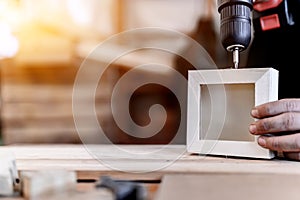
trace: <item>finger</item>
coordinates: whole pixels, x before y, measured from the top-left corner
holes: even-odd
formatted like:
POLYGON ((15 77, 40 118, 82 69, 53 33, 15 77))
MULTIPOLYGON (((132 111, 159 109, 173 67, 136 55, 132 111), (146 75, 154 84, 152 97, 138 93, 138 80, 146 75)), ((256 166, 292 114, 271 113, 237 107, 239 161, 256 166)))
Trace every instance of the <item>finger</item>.
POLYGON ((285 112, 300 112, 300 99, 281 99, 281 100, 270 102, 257 106, 256 107, 252 109, 251 114, 254 118, 258 118, 259 119, 271 116, 278 115, 285 112))
POLYGON ((273 136, 269 137, 261 136, 258 138, 258 144, 263 147, 274 151, 285 152, 300 152, 300 133, 295 134, 282 136, 273 136))
POLYGON ((250 125, 249 130, 251 134, 259 135, 264 134, 271 133, 275 133, 288 132, 293 131, 300 130, 300 113, 290 112, 288 113, 284 113, 273 117, 261 119, 254 122, 250 125))
POLYGON ((299 161, 300 159, 300 152, 290 152, 292 153, 288 152, 290 153, 284 153, 284 157, 291 160, 295 160, 299 161))

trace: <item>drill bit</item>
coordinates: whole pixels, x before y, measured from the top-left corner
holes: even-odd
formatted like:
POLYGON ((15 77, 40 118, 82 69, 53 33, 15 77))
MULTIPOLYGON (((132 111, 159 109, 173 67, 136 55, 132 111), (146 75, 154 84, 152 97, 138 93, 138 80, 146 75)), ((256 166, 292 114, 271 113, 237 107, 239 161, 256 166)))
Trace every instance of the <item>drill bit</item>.
POLYGON ((238 69, 239 63, 239 48, 237 47, 235 47, 233 51, 233 64, 235 69, 238 69))

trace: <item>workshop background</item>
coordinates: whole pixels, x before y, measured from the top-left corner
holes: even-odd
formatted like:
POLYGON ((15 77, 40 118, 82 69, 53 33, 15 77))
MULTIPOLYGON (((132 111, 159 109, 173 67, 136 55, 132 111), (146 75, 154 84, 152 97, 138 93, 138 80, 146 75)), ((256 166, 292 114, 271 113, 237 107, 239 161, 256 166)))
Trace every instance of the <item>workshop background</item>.
MULTIPOLYGON (((228 67, 231 61, 219 41, 218 34, 219 25, 216 1, 211 0, 64 0, 0 0, 0 17, 1 93, 1 145, 28 143, 81 143, 81 139, 77 133, 72 111, 72 99, 73 85, 79 68, 83 61, 97 45, 114 35, 133 28, 154 27, 165 28, 183 33, 197 40, 208 52, 219 67, 228 67)), ((111 142, 121 144, 150 144, 185 143, 185 129, 182 129, 174 141, 173 139, 178 129, 182 114, 175 96, 168 88, 155 84, 149 84, 138 88, 131 97, 130 105, 124 105, 124 109, 128 109, 133 121, 139 125, 146 126, 149 122, 148 112, 151 105, 158 104, 163 105, 167 112, 167 119, 165 125, 160 132, 150 138, 135 137, 126 133, 118 127, 112 115, 110 103, 112 92, 117 81, 125 74, 143 61, 159 61, 177 70, 185 76, 188 69, 194 68, 182 58, 162 51, 139 51, 126 56, 118 62, 108 64, 105 55, 85 60, 92 71, 110 64, 101 78, 101 87, 97 88, 95 100, 96 113, 100 124, 106 136, 111 142)), ((85 109, 90 102, 87 93, 83 88, 80 102, 82 109, 79 114, 82 121, 87 126, 82 128, 86 138, 92 143, 108 143, 104 136, 99 136, 99 129, 89 125, 89 121, 93 116, 85 109)), ((131 44, 119 42, 107 47, 107 53, 113 53, 126 45, 138 46, 143 44, 146 39, 165 43, 185 51, 189 54, 194 54, 193 50, 181 44, 174 39, 164 35, 154 34, 151 38, 137 37, 133 38, 131 44)), ((124 95, 138 80, 153 76, 159 76, 167 80, 172 80, 172 74, 162 70, 141 70, 137 78, 122 86, 124 95)), ((184 86, 178 85, 179 89, 185 90, 184 86)), ((154 113, 154 119, 161 118, 154 113)), ((124 123, 131 120, 124 117, 124 123)), ((88 87, 89 77, 86 77, 88 87)), ((197 60, 197 55, 192 56, 197 60)))

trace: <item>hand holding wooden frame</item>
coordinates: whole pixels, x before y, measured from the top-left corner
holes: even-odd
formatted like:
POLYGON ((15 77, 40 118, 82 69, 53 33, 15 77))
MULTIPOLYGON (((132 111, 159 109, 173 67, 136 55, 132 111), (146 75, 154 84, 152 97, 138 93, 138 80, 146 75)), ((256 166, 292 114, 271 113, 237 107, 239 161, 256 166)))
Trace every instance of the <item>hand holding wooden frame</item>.
POLYGON ((278 71, 272 68, 244 68, 242 69, 228 69, 206 70, 195 70, 189 71, 188 84, 187 139, 187 151, 193 153, 230 156, 247 157, 270 159, 274 157, 274 152, 260 147, 257 143, 257 136, 253 136, 249 133, 248 128, 253 119, 250 115, 252 107, 268 102, 278 100, 278 71))

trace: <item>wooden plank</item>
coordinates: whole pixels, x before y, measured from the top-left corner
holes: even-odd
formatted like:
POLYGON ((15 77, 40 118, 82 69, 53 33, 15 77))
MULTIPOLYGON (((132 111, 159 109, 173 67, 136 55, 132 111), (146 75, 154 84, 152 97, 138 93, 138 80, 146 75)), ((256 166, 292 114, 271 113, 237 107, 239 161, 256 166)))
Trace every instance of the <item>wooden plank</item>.
MULTIPOLYGON (((114 200, 114 196, 113 193, 109 190, 104 188, 98 189, 95 188, 95 183, 93 182, 91 183, 77 183, 76 186, 76 191, 69 192, 63 193, 57 193, 53 195, 47 195, 40 198, 39 196, 36 198, 30 198, 31 200, 35 199, 39 200, 41 199, 46 200, 50 199, 53 200, 70 199, 74 200, 89 199, 114 200)), ((22 194, 17 193, 13 195, 8 197, 0 197, 1 200, 26 200, 29 198, 25 198, 22 194)), ((149 187, 149 191, 154 193, 156 191, 149 187)), ((151 197, 155 195, 151 194, 149 200, 154 199, 151 197)))
MULTIPOLYGON (((45 102, 49 103, 60 102, 67 102, 72 103, 73 85, 36 85, 32 84, 22 85, 2 84, 1 89, 3 102, 15 102, 19 103, 20 102, 45 102)), ((94 93, 90 91, 90 85, 80 86, 80 91, 81 95, 79 100, 85 101, 90 100, 105 101, 110 96, 110 92, 107 87, 99 87, 98 92, 94 93)))
POLYGON ((157 200, 163 200, 167 199, 178 200, 186 199, 193 200, 203 199, 208 200, 215 200, 220 199, 229 200, 241 200, 239 199, 248 200, 264 200, 268 199, 277 200, 287 199, 292 200, 299 200, 299 193, 300 175, 264 174, 233 174, 229 175, 209 174, 211 175, 203 174, 202 175, 196 174, 191 174, 187 175, 183 174, 177 175, 165 175, 154 199, 157 200))
POLYGON ((1 197, 1 200, 24 200, 24 198, 20 196, 14 196, 10 197, 1 197))
MULTIPOLYGON (((158 63, 164 66, 168 66, 171 68, 155 67, 154 69, 150 68, 142 68, 139 72, 144 76, 160 76, 168 78, 172 70, 171 70, 174 65, 173 61, 174 59, 174 54, 167 52, 160 51, 146 50, 135 51, 124 55, 124 52, 128 52, 132 50, 132 46, 126 46, 115 43, 105 44, 107 46, 105 52, 102 48, 95 49, 96 43, 82 42, 76 46, 75 52, 78 57, 87 59, 90 62, 94 62, 99 63, 110 64, 113 60, 113 64, 126 71, 130 70, 137 66, 141 66, 145 64, 154 63, 158 63), (91 50, 94 50, 92 55, 90 54, 91 50), (118 55, 123 55, 121 57, 118 55)), ((166 38, 162 38, 160 41, 169 46, 173 44, 170 43, 171 40, 163 40, 166 38)), ((178 49, 179 51, 181 50, 178 46, 174 46, 174 50, 178 49)))
POLYGON ((268 160, 258 159, 224 158, 226 157, 206 156, 192 155, 185 152, 186 147, 183 145, 171 145, 167 146, 161 145, 95 145, 88 146, 76 145, 28 145, 24 146, 12 146, 0 147, 0 151, 13 151, 16 156, 17 168, 22 171, 27 171, 43 169, 66 169, 76 171, 79 179, 98 179, 100 175, 110 175, 116 177, 141 179, 142 180, 157 180, 161 179, 163 175, 180 173, 191 174, 213 174, 217 173, 232 174, 238 173, 253 174, 300 174, 300 162, 296 162, 277 159, 268 160), (91 154, 90 148, 99 153, 98 158, 91 154))
MULTIPOLYGON (((16 121, 21 120, 25 122, 27 120, 37 119, 43 120, 41 119, 73 120, 73 111, 72 106, 69 102, 53 103, 33 103, 35 102, 27 103, 22 102, 18 103, 6 103, 2 110, 2 118, 6 121, 16 121)), ((81 108, 76 110, 78 110, 77 116, 84 118, 94 117, 94 113, 89 112, 89 107, 88 103, 83 102, 82 105, 76 105, 81 108)), ((107 116, 110 112, 110 107, 102 105, 97 105, 97 114, 99 117, 103 117, 107 116)))
POLYGON ((41 170, 33 172, 20 172, 20 178, 22 190, 22 194, 25 199, 43 199, 48 196, 54 196, 60 193, 70 193, 76 190, 76 173, 72 171, 62 170, 41 170))
POLYGON ((75 144, 82 143, 81 138, 84 133, 85 139, 84 141, 90 144, 104 144, 108 143, 107 139, 106 139, 105 135, 100 133, 97 127, 90 127, 84 128, 86 129, 81 128, 81 135, 79 135, 76 128, 68 127, 57 127, 51 128, 51 123, 48 127, 36 128, 32 127, 28 128, 10 128, 9 130, 5 129, 3 131, 3 140, 5 145, 18 144, 41 144, 39 143, 46 144, 75 144))
MULTIPOLYGON (((16 63, 16 59, 1 60, 1 135, 4 144, 45 143, 82 143, 76 129, 73 116, 73 98, 74 82, 82 60, 74 58, 66 62, 34 63, 16 63)), ((105 142, 103 134, 99 134, 99 130, 95 125, 91 126, 89 122, 94 113, 89 109, 90 105, 95 105, 97 117, 101 125, 104 129, 115 130, 110 128, 112 120, 108 103, 111 95, 111 84, 104 75, 99 82, 96 91, 92 90, 90 86, 91 80, 90 75, 101 70, 103 65, 98 63, 89 61, 86 65, 89 69, 87 73, 80 74, 84 79, 79 88, 79 95, 76 101, 76 119, 82 122, 87 122, 80 127, 87 140, 93 143, 105 142)), ((120 138, 113 131, 111 135, 120 138)), ((116 69, 110 69, 112 72, 116 69)))
POLYGON ((36 64, 22 63, 24 64, 16 63, 14 59, 7 59, 1 61, 2 67, 1 65, 1 70, 2 80, 3 84, 45 84, 45 83, 53 85, 61 85, 72 84, 78 70, 79 63, 75 63, 75 61, 59 63, 59 62, 55 63, 51 62, 51 63, 44 62, 36 64))
POLYGON ((35 129, 31 128, 23 130, 25 129, 22 128, 16 129, 12 129, 6 130, 5 128, 2 134, 3 134, 3 140, 5 145, 14 144, 31 143, 29 144, 36 143, 80 143, 80 139, 75 129, 67 130, 65 128, 53 129, 49 129, 49 126, 48 128, 40 129, 35 129))
MULTIPOLYGON (((72 117, 50 117, 45 119, 41 118, 26 118, 19 120, 13 119, 9 120, 5 120, 3 123, 4 127, 11 127, 11 129, 18 128, 25 128, 48 129, 46 128, 53 129, 62 127, 69 128, 74 128, 75 130, 75 125, 74 121, 72 117)), ((89 124, 89 120, 92 119, 92 116, 82 116, 84 117, 79 117, 83 124, 87 124, 87 127, 89 124)))

